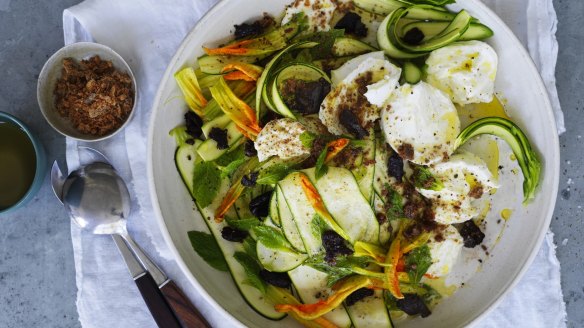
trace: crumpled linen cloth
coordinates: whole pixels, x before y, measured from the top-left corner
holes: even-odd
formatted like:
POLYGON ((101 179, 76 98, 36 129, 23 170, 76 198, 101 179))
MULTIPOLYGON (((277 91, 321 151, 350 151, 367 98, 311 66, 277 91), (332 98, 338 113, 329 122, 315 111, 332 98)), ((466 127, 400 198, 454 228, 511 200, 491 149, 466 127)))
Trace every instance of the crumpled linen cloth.
MULTIPOLYGON (((105 154, 129 185, 133 200, 132 214, 129 219, 129 232, 143 248, 184 291, 214 327, 232 326, 191 288, 186 278, 172 258, 157 225, 148 192, 146 168, 147 158, 147 134, 152 103, 159 82, 172 56, 184 37, 201 17, 217 0, 87 0, 63 12, 65 44, 83 41, 94 41, 111 47, 124 57, 132 69, 138 82, 139 92, 138 107, 130 124, 121 133, 106 141, 89 144, 105 154)), ((80 322, 84 328, 139 327, 156 327, 111 238, 82 232, 73 224, 71 229, 76 271, 77 305, 80 322)), ((508 294, 500 305, 475 327, 565 327, 566 313, 560 283, 560 266, 556 256, 553 235, 549 232, 533 264, 517 286, 508 294), (547 288, 540 288, 543 281, 547 288)), ((555 37, 557 20, 551 0, 483 0, 505 21, 528 48, 544 79, 555 111, 559 134, 565 130, 556 90, 554 73, 558 47, 555 37)), ((76 168, 79 163, 78 146, 84 144, 67 138, 67 163, 69 168, 76 168)))

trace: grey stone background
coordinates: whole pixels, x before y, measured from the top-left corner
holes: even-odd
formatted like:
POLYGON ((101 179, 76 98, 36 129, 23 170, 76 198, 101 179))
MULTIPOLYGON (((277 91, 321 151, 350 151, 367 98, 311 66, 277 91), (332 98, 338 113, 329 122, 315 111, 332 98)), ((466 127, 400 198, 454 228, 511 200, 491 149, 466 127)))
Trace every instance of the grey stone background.
MULTIPOLYGON (((75 304, 76 296, 75 274, 70 236, 70 223, 63 208, 56 202, 47 179, 36 198, 26 207, 0 218, 0 327, 79 327, 75 304)), ((584 209, 584 168, 581 161, 584 157, 584 83, 584 31, 582 27, 582 15, 584 11, 584 0, 554 0, 559 22, 557 35, 560 47, 556 76, 560 99, 565 114, 567 131, 560 139, 562 170, 557 206, 552 223, 558 254, 562 267, 562 287, 567 306, 569 327, 584 327, 584 225, 581 220, 584 209)), ((35 1, 31 0, 0 0, 0 110, 16 114, 39 135, 45 146, 50 159, 64 160, 65 139, 50 128, 38 111, 36 99, 36 79, 46 59, 63 45, 62 28, 62 11, 80 0, 35 1)))

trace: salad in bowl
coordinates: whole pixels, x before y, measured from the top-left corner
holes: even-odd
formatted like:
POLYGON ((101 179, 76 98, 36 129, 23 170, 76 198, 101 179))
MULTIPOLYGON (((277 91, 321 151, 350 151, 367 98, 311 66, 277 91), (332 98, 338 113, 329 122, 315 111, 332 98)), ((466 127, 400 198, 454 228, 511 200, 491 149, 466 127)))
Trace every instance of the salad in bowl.
POLYGON ((187 232, 194 249, 210 266, 231 276, 245 302, 261 316, 277 321, 288 315, 307 327, 390 327, 412 317, 430 317, 435 306, 453 293, 481 267, 482 259, 477 254, 486 253, 498 242, 505 225, 485 219, 496 209, 506 221, 513 209, 501 207, 510 192, 520 194, 525 204, 534 199, 540 178, 541 164, 525 133, 506 115, 503 96, 494 92, 499 56, 487 42, 494 32, 466 11, 451 12, 442 0, 297 0, 285 7, 279 18, 266 15, 254 21, 241 22, 224 43, 209 39, 195 65, 183 67, 173 75, 188 107, 182 124, 169 131, 176 141, 175 165, 208 230, 187 232), (503 179, 520 188, 507 188, 505 196, 499 192, 503 179))

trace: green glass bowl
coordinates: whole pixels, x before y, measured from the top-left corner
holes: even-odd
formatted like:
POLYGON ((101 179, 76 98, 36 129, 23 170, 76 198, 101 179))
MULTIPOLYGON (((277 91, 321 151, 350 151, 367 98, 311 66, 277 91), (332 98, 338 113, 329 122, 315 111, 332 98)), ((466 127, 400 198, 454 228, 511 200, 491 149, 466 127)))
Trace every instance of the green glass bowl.
POLYGON ((40 141, 24 123, 15 117, 7 113, 0 111, 0 122, 11 123, 21 128, 26 134, 31 141, 35 150, 36 162, 35 176, 28 190, 18 202, 7 208, 0 210, 0 215, 11 212, 23 206, 31 200, 36 194, 42 185, 45 175, 47 167, 47 160, 44 148, 40 141))

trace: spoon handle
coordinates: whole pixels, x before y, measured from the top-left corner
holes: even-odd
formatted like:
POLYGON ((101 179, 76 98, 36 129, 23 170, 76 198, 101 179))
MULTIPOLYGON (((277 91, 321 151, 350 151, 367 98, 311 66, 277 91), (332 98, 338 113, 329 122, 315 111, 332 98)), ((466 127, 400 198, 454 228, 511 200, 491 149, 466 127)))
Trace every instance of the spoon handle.
POLYGON ((168 302, 181 322, 184 328, 196 328, 211 327, 200 313, 174 282, 169 279, 160 289, 168 302))
POLYGON ((144 272, 143 274, 133 279, 134 280, 143 298, 155 321, 160 328, 181 328, 181 324, 175 316, 172 309, 169 305, 152 277, 148 272, 144 272))

